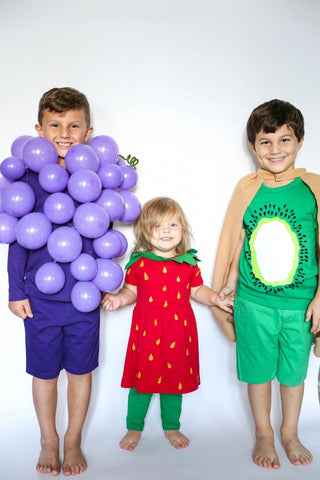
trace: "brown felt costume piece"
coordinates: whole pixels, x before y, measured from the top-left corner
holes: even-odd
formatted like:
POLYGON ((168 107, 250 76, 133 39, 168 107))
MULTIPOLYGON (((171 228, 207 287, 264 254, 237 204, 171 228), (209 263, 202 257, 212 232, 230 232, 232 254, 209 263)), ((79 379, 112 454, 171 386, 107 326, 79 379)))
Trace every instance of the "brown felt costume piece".
MULTIPOLYGON (((320 226, 320 175, 309 173, 303 168, 299 168, 283 172, 279 174, 274 174, 263 169, 260 169, 256 172, 243 177, 238 183, 231 198, 226 214, 218 246, 213 276, 213 281, 212 288, 218 292, 225 286, 232 260, 241 235, 244 213, 255 195, 259 189, 264 180, 274 180, 277 182, 284 180, 292 180, 299 177, 307 184, 313 193, 316 199, 318 207, 318 223, 320 226)), ((213 314, 219 325, 229 340, 236 341, 236 339, 232 315, 225 312, 216 307, 211 307, 213 314)))

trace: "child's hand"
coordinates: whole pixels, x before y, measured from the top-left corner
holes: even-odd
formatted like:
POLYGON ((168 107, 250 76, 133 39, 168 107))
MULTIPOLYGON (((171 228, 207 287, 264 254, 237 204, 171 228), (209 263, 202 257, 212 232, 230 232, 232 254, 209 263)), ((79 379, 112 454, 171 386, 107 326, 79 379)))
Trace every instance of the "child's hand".
POLYGON ((121 305, 121 302, 117 295, 114 295, 107 293, 103 296, 102 302, 101 300, 101 308, 102 308, 108 311, 114 311, 118 309, 121 305))
POLYGON ((231 284, 227 285, 225 285, 219 293, 219 297, 222 301, 223 300, 228 296, 229 296, 234 300, 236 292, 236 286, 231 284))
POLYGON ((221 297, 221 291, 219 295, 216 295, 215 304, 216 306, 225 311, 229 313, 233 314, 234 299, 234 295, 229 295, 226 293, 225 292, 222 299, 221 297))
POLYGON ((9 304, 9 308, 11 312, 22 319, 31 318, 33 317, 33 313, 30 306, 29 299, 23 299, 25 300, 15 301, 10 301, 9 304))
POLYGON ((320 298, 316 296, 310 303, 307 310, 306 314, 305 321, 310 321, 312 318, 312 327, 310 331, 315 334, 319 332, 320 332, 320 298))

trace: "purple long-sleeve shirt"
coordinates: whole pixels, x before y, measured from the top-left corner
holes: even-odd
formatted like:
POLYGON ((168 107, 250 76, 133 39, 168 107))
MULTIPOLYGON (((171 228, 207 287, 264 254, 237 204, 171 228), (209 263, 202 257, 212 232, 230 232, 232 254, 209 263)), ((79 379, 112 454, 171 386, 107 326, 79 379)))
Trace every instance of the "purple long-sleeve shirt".
MULTIPOLYGON (((14 301, 23 300, 31 296, 39 297, 59 301, 71 301, 71 290, 76 282, 70 271, 70 263, 59 263, 64 270, 66 282, 63 288, 57 294, 46 294, 41 292, 37 287, 35 283, 35 276, 38 269, 45 263, 53 261, 52 257, 50 256, 46 245, 40 249, 32 250, 25 249, 17 241, 9 245, 8 262, 9 294, 9 301, 14 301)), ((36 202, 33 211, 43 212, 44 203, 50 194, 42 189, 38 180, 38 174, 28 169, 26 173, 20 181, 24 181, 32 187, 36 197, 36 202)), ((82 236, 83 247, 82 252, 90 254, 96 258, 93 248, 93 241, 82 236)), ((53 225, 54 229, 62 225, 53 225)))

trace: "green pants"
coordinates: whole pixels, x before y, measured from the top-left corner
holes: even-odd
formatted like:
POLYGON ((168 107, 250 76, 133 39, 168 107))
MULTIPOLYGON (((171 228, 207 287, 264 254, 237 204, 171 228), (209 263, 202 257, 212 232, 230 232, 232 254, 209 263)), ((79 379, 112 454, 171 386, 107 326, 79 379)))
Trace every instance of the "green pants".
MULTIPOLYGON (((129 430, 143 431, 144 426, 144 421, 153 394, 138 393, 135 388, 131 388, 129 392, 128 401, 127 428, 129 430)), ((160 394, 160 404, 162 425, 164 430, 179 430, 180 426, 180 421, 179 421, 181 413, 182 398, 182 394, 160 394)))

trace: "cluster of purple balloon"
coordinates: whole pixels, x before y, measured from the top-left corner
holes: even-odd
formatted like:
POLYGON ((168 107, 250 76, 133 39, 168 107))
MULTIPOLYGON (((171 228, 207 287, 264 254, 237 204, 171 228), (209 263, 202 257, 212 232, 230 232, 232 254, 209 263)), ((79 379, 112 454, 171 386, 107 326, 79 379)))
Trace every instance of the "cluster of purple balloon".
POLYGON ((71 300, 76 309, 85 312, 92 311, 99 305, 102 291, 113 291, 119 287, 123 279, 123 270, 114 259, 123 255, 127 248, 127 240, 122 233, 110 227, 110 223, 117 220, 126 223, 134 221, 140 214, 141 206, 137 197, 130 191, 136 184, 138 179, 136 170, 119 157, 118 144, 108 135, 101 135, 92 139, 88 145, 81 144, 71 147, 65 157, 65 168, 58 164, 58 156, 55 148, 47 139, 40 137, 20 136, 11 145, 11 155, 0 164, 0 243, 11 243, 16 241, 27 249, 37 249, 47 245, 48 251, 53 260, 41 266, 36 274, 36 284, 39 290, 48 294, 58 293, 63 287, 65 282, 65 274, 59 263, 70 263, 71 274, 77 281, 71 293, 71 300), (35 194, 28 182, 20 181, 27 168, 37 173, 40 185, 49 195, 44 204, 43 212, 34 212, 35 194), (91 238, 97 259, 86 253, 81 253, 83 245, 82 237, 91 238), (62 225, 53 229, 51 224, 62 225))

